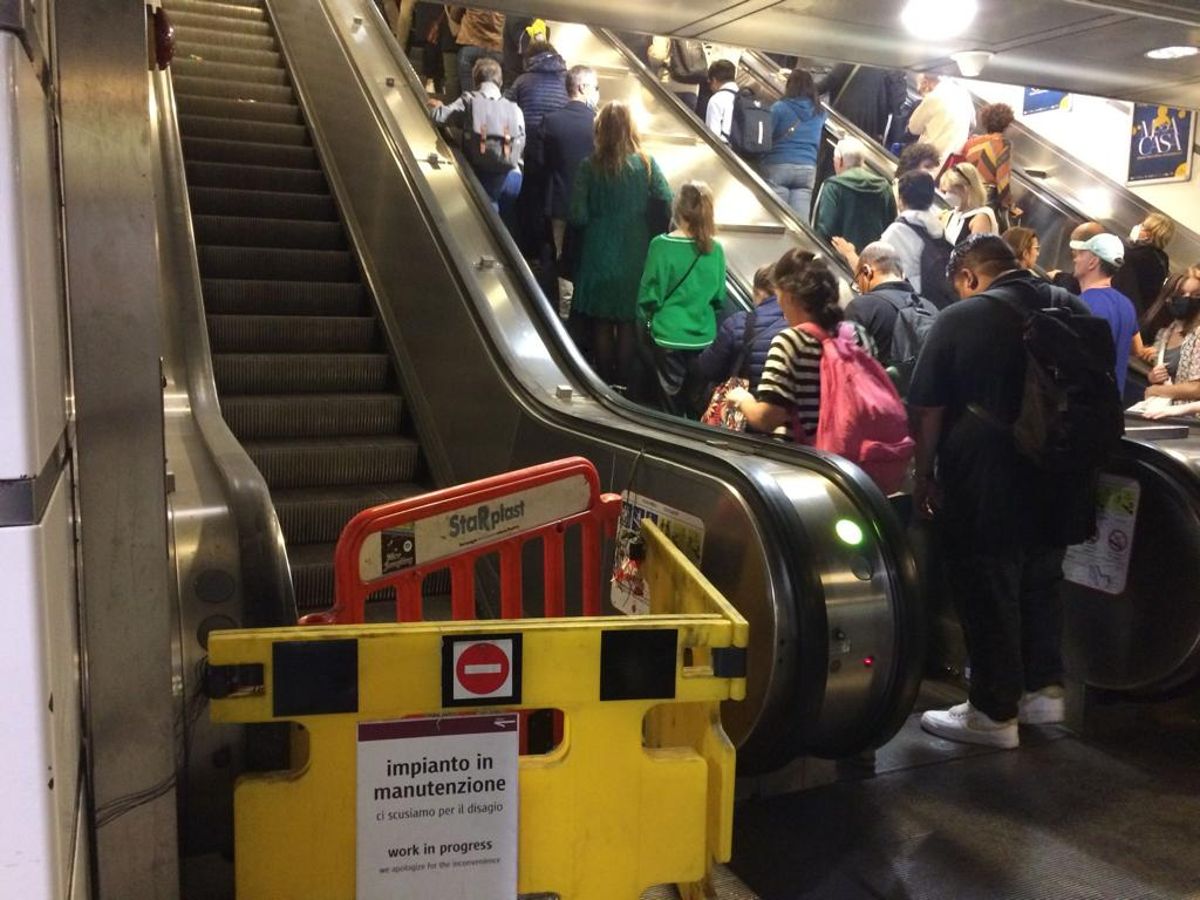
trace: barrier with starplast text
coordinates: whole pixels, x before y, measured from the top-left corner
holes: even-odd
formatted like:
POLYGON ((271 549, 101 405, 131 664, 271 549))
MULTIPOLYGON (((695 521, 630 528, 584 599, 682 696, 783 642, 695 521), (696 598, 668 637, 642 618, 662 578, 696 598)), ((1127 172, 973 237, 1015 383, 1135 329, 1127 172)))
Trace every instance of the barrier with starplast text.
MULTIPOLYGON (((711 867, 731 855, 735 752, 720 724, 720 702, 744 699, 748 624, 652 522, 642 522, 645 579, 652 612, 647 616, 562 615, 563 521, 582 526, 594 544, 596 567, 579 566, 596 587, 594 607, 584 589, 582 604, 599 612, 601 545, 612 510, 588 461, 573 458, 366 511, 348 525, 338 551, 338 597, 332 619, 357 616, 359 623, 213 632, 209 641, 209 681, 213 718, 228 723, 295 722, 292 770, 243 775, 235 790, 235 863, 237 895, 242 900, 285 897, 350 898, 371 896, 359 882, 363 849, 359 761, 365 729, 400 734, 417 717, 442 717, 443 731, 468 730, 459 717, 549 708, 562 713, 562 736, 547 753, 520 756, 516 766, 516 875, 510 896, 533 894, 576 900, 635 898, 651 884, 678 883, 685 897, 705 897, 711 867), (544 590, 544 617, 522 618, 521 573, 503 568, 534 535, 557 534, 559 541, 543 542, 547 578, 560 581, 544 590), (473 619, 473 579, 454 577, 454 562, 490 551, 500 556, 501 619, 473 619), (450 566, 454 621, 420 622, 420 581, 433 565, 450 566), (361 605, 384 582, 397 585, 398 623, 361 624, 361 605), (349 594, 341 563, 353 562, 356 584, 349 594), (446 542, 474 534, 480 539, 446 550, 446 542), (458 595, 470 584, 470 603, 458 595)), ((415 831, 402 821, 396 827, 397 843, 415 831)))

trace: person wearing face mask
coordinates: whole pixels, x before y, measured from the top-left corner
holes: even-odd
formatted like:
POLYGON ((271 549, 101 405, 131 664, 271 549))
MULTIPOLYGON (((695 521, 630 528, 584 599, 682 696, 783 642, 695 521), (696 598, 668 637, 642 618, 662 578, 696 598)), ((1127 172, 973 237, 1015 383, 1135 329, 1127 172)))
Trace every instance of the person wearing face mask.
MULTIPOLYGON (((1132 231, 1125 250, 1125 263, 1113 279, 1113 286, 1130 298, 1139 316, 1144 315, 1157 296, 1170 271, 1170 261, 1166 248, 1174 238, 1177 226, 1171 219, 1160 213, 1152 213, 1132 231)), ((1143 332, 1143 338, 1148 341, 1152 339, 1155 331, 1143 332)))
POLYGON ((940 183, 940 187, 951 209, 945 224, 945 237, 953 246, 961 243, 974 234, 988 233, 999 234, 999 228, 995 213, 988 204, 987 192, 978 170, 971 163, 963 162, 952 166, 943 173, 940 183))
POLYGON ((595 109, 599 98, 598 77, 591 67, 579 65, 569 69, 564 77, 568 101, 562 108, 545 114, 538 126, 543 165, 548 182, 547 208, 551 221, 552 234, 559 265, 559 282, 560 300, 565 306, 571 299, 575 250, 580 246, 578 235, 569 235, 567 225, 570 212, 570 202, 575 176, 581 162, 593 153, 595 109))
POLYGON ((1200 265, 1190 268, 1180 280, 1174 292, 1165 305, 1172 319, 1169 325, 1159 330, 1154 344, 1155 364, 1149 375, 1151 384, 1146 391, 1146 398, 1163 397, 1175 401, 1200 401, 1200 265))

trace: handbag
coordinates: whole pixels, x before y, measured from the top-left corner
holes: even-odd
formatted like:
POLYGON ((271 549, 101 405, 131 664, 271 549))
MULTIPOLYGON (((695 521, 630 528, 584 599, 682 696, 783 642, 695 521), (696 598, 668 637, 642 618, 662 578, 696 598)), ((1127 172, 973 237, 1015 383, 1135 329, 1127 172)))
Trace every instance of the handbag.
POLYGON ((737 432, 745 431, 747 424, 745 415, 727 399, 728 394, 736 388, 750 389, 750 380, 742 376, 755 336, 756 310, 751 310, 747 316, 743 331, 742 345, 735 363, 731 370, 731 376, 714 388, 707 407, 701 418, 701 423, 737 432))
POLYGON ((656 196, 653 192, 653 160, 648 154, 640 154, 647 171, 647 202, 645 214, 647 227, 650 238, 667 233, 671 230, 672 213, 671 204, 669 200, 656 196))

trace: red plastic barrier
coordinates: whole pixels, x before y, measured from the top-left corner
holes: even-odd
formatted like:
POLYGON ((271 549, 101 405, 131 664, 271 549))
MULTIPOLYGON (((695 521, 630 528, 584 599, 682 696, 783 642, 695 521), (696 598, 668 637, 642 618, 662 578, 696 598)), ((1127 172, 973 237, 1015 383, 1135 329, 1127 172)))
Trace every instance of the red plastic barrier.
POLYGON ((545 617, 565 615, 564 533, 577 524, 581 531, 581 590, 583 615, 601 614, 601 538, 614 533, 621 506, 620 495, 600 492, 597 471, 591 462, 581 457, 571 457, 367 509, 351 519, 341 534, 335 552, 335 605, 332 610, 302 617, 301 624, 363 623, 367 596, 388 587, 395 587, 397 622, 422 620, 422 583, 427 575, 445 569, 450 570, 452 615, 455 620, 475 619, 475 568, 478 558, 495 553, 499 560, 501 618, 523 618, 522 549, 529 541, 543 541, 545 617))

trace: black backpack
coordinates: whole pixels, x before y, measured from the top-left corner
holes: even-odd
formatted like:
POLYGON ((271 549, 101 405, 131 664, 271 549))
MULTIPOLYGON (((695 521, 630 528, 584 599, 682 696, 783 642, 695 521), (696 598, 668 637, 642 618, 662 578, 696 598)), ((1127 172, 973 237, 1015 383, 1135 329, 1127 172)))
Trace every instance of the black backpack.
MULTIPOLYGON (((1105 319, 1077 312, 1058 302, 1071 295, 1058 288, 1047 286, 1053 297, 1051 307, 1032 310, 1003 289, 982 293, 975 300, 986 297, 1001 303, 1021 318, 1026 367, 1021 407, 1017 419, 1010 427, 999 423, 1013 438, 1018 452, 1042 471, 1062 475, 1095 473, 1116 450, 1124 433, 1124 415, 1114 370, 1115 353, 1111 330, 1105 319)), ((996 417, 972 404, 968 410, 989 422, 996 423, 996 417)))
POLYGON ((919 235, 923 243, 920 261, 921 295, 932 303, 936 309, 941 310, 959 299, 947 276, 946 272, 953 247, 943 239, 932 237, 925 228, 906 219, 899 219, 907 226, 919 235))
POLYGON ((751 89, 743 88, 735 92, 731 89, 724 89, 720 92, 735 94, 729 135, 723 135, 728 141, 731 148, 740 156, 751 159, 760 157, 770 152, 773 145, 772 111, 759 100, 751 89))
POLYGON ((895 290, 882 290, 874 293, 895 307, 897 313, 892 334, 890 359, 886 361, 888 371, 902 396, 906 395, 917 360, 938 314, 933 304, 919 295, 895 290))

